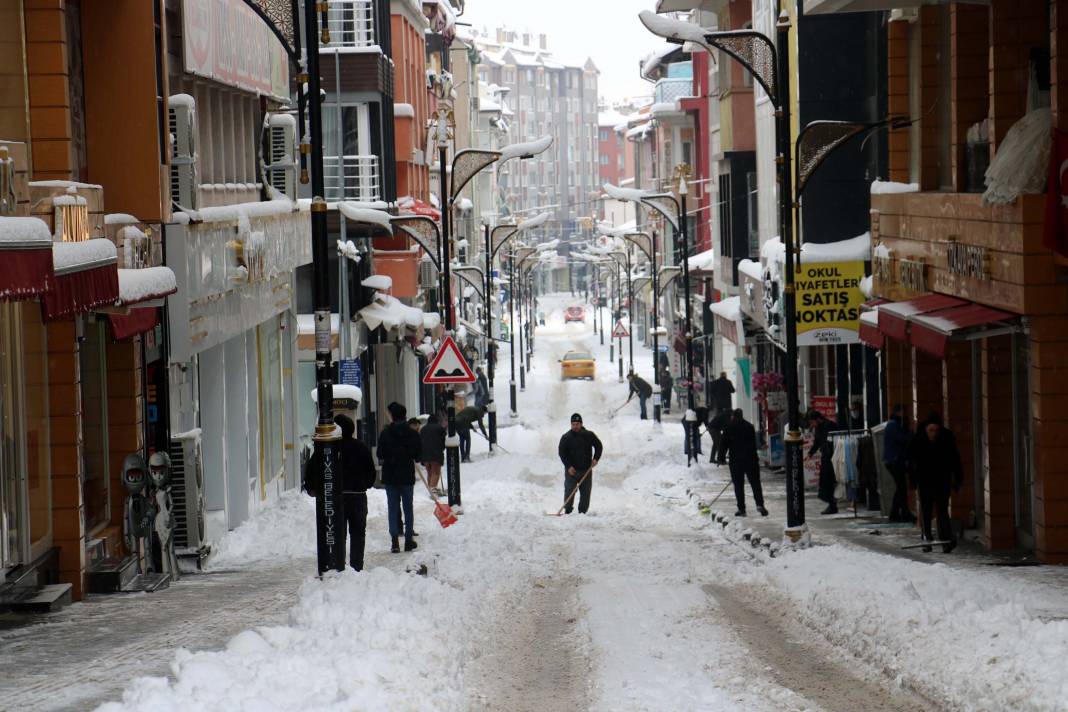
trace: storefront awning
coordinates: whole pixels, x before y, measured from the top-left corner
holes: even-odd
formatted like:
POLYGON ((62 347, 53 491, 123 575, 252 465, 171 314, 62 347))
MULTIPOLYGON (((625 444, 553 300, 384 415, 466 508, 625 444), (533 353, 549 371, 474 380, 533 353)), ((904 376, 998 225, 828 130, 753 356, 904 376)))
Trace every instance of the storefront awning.
POLYGON ((129 309, 129 314, 117 314, 111 313, 107 314, 114 340, 120 341, 151 331, 159 322, 159 309, 155 307, 129 309))
POLYGON ((53 320, 93 310, 99 307, 115 305, 119 298, 119 290, 116 249, 111 240, 97 238, 78 242, 63 242, 53 243, 52 254, 55 276, 50 289, 43 296, 45 320, 53 320))
POLYGON ((858 333, 861 342, 873 348, 881 349, 885 342, 885 335, 879 330, 878 319, 878 311, 880 306, 889 302, 888 299, 876 298, 862 304, 859 320, 858 333))
POLYGON ((886 336, 902 341, 908 342, 908 320, 915 315, 927 313, 960 306, 968 303, 964 300, 941 294, 929 294, 898 302, 889 302, 880 306, 878 310, 878 329, 886 336))
POLYGON ((992 336, 1005 331, 1011 331, 1017 328, 1016 315, 979 304, 969 302, 961 306, 915 315, 910 318, 909 338, 912 345, 919 349, 940 359, 944 358, 949 340, 972 337, 992 336))
POLYGON ((11 300, 32 299, 44 294, 49 288, 53 279, 52 235, 46 223, 38 218, 26 217, 0 217, 0 300, 11 300))
POLYGON ((162 306, 166 297, 177 292, 175 275, 170 268, 162 266, 136 269, 118 269, 119 296, 115 304, 106 306, 99 309, 107 314, 115 341, 120 341, 152 330, 159 322, 158 307, 162 306))

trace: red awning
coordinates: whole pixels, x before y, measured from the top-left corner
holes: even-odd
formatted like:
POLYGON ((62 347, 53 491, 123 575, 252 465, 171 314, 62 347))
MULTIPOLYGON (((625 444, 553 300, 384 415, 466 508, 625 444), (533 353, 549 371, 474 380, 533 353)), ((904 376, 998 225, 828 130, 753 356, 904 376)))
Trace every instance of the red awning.
POLYGON ((1015 326, 1016 315, 979 304, 968 302, 961 306, 914 315, 910 319, 909 337, 913 346, 940 359, 944 358, 948 342, 955 337, 983 331, 995 326, 1015 326))
POLYGON ((107 317, 110 323, 114 340, 119 341, 151 331, 159 323, 159 308, 132 308, 127 315, 108 313, 107 317))
POLYGON ((52 255, 55 273, 50 290, 43 295, 45 320, 53 320, 93 310, 98 307, 114 305, 119 297, 119 286, 115 245, 108 240, 99 238, 80 242, 54 243, 52 255))
POLYGON ((911 299, 898 302, 889 302, 880 306, 878 310, 878 328, 885 335, 901 341, 908 341, 908 319, 915 315, 960 306, 967 304, 965 300, 937 293, 925 295, 911 299))
POLYGON ((52 236, 46 223, 37 218, 21 217, 0 217, 0 300, 14 300, 33 299, 45 293, 50 287, 53 279, 52 236))
POLYGON ((859 320, 858 335, 861 342, 875 349, 882 349, 885 343, 885 336, 879 328, 878 321, 878 312, 877 307, 866 311, 862 311, 859 320))
POLYGON ((398 207, 401 215, 417 215, 430 217, 433 221, 440 221, 441 217, 440 211, 436 208, 422 200, 413 199, 399 202, 398 207))

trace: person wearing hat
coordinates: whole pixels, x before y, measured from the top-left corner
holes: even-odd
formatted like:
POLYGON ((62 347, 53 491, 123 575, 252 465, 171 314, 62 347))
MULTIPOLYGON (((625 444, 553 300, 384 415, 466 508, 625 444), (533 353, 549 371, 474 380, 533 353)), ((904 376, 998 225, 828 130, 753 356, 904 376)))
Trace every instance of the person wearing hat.
POLYGON ((603 452, 603 445, 596 435, 583 427, 582 415, 575 413, 570 418, 570 430, 562 436, 559 443, 558 452, 565 469, 564 485, 565 513, 571 513, 574 502, 573 494, 576 487, 579 487, 579 513, 587 513, 589 506, 592 487, 592 469, 598 464, 603 452))

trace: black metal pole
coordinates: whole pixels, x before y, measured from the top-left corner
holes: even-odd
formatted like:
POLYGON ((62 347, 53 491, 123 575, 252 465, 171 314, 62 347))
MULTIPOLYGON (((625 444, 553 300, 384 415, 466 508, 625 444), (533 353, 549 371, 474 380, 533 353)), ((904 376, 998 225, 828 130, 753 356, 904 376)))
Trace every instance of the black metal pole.
POLYGON ((525 371, 523 367, 524 337, 524 331, 525 327, 523 327, 525 305, 522 286, 523 286, 523 266, 520 262, 519 269, 519 275, 517 279, 518 296, 519 300, 517 314, 518 312, 519 340, 519 381, 520 391, 525 391, 525 371))
MULTIPOLYGON (((614 260, 616 269, 616 324, 621 323, 622 309, 622 288, 620 276, 620 272, 621 268, 618 260, 614 260)), ((618 370, 619 378, 619 382, 622 383, 624 379, 623 354, 622 351, 622 336, 620 333, 617 337, 618 370)), ((613 328, 615 331, 615 324, 613 328)))
POLYGON ((790 142, 790 107, 789 22, 783 22, 778 27, 778 110, 776 114, 776 147, 779 154, 780 208, 780 228, 784 243, 785 261, 784 307, 786 334, 786 352, 784 380, 787 394, 788 426, 784 442, 787 490, 787 526, 791 528, 805 525, 803 456, 800 426, 798 380, 798 361, 795 288, 794 283, 794 238, 792 204, 793 195, 790 142))
POLYGON ((509 290, 510 327, 509 331, 510 343, 510 361, 511 369, 509 386, 510 396, 510 411, 513 418, 517 415, 516 371, 515 366, 515 339, 517 327, 515 305, 517 284, 515 273, 515 255, 513 250, 509 260, 510 267, 509 290))
POLYGON ((341 436, 333 421, 333 405, 331 311, 329 281, 329 252, 327 222, 327 205, 324 199, 324 176, 319 64, 319 23, 316 3, 306 1, 304 18, 307 53, 309 99, 308 103, 311 147, 311 181, 313 198, 311 213, 313 271, 313 305, 315 320, 315 340, 318 419, 313 439, 314 447, 322 466, 321 486, 316 494, 316 524, 318 571, 320 575, 329 570, 343 571, 346 565, 343 493, 341 474, 337 467, 337 444, 341 436))
MULTIPOLYGON (((678 216, 681 245, 681 256, 683 272, 683 287, 685 302, 685 331, 687 390, 687 403, 688 411, 684 417, 684 425, 686 429, 689 445, 687 449, 687 463, 689 467, 691 460, 696 460, 696 439, 697 423, 688 419, 695 410, 694 388, 692 306, 690 277, 688 264, 689 258, 689 247, 686 214, 686 193, 681 193, 680 198, 680 210, 678 216)), ((685 177, 680 177, 680 181, 684 181, 685 177)))
MULTIPOLYGON (((453 306, 451 289, 450 254, 450 213, 452 205, 447 182, 447 146, 443 143, 439 145, 440 195, 442 233, 441 244, 445 309, 446 332, 451 337, 454 332, 453 306)), ((447 416, 446 465, 448 504, 452 506, 461 506, 460 469, 460 461, 456 431, 455 391, 450 385, 446 391, 447 416)), ((443 121, 445 117, 439 116, 439 121, 443 121)))
POLYGON ((495 299, 492 288, 492 255, 491 236, 489 224, 485 223, 484 228, 486 257, 485 294, 484 306, 486 314, 486 350, 487 372, 489 387, 489 400, 487 405, 489 434, 489 451, 493 453, 493 445, 497 443, 497 419, 494 392, 495 360, 495 351, 496 343, 493 338, 492 329, 492 309, 495 299))
POLYGON ((656 257, 656 247, 657 235, 654 230, 651 239, 652 262, 651 266, 652 278, 652 309, 653 331, 653 362, 656 390, 654 401, 654 422, 661 422, 662 401, 659 360, 659 323, 658 319, 659 303, 659 296, 658 273, 656 257))
POLYGON ((635 328, 634 319, 635 305, 633 287, 633 271, 631 261, 630 250, 628 249, 626 253, 627 259, 627 270, 628 292, 629 305, 628 310, 628 323, 629 327, 628 331, 629 367, 631 371, 634 371, 634 357, 633 350, 634 328, 635 328))

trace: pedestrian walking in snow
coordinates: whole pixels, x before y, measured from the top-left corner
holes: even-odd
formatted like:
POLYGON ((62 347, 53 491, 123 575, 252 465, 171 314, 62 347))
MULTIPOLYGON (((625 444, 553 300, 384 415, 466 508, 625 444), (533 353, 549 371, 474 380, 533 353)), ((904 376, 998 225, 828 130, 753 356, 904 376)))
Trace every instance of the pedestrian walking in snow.
POLYGON ((597 466, 603 452, 603 445, 594 433, 584 428, 580 413, 574 413, 570 420, 570 430, 561 437, 558 448, 558 454, 565 468, 564 481, 565 513, 571 514, 574 502, 573 492, 578 486, 579 494, 578 513, 586 513, 589 508, 592 489, 592 469, 597 466))
POLYGON ((629 403, 634 395, 638 395, 640 406, 640 419, 647 419, 647 401, 652 395, 653 391, 651 385, 631 370, 628 374, 628 378, 630 389, 627 401, 629 403))
MULTIPOLYGON (((963 480, 963 469, 955 436, 943 423, 940 414, 932 412, 909 443, 909 461, 912 484, 919 490, 923 541, 932 542, 931 521, 933 516, 937 517, 938 540, 943 543, 943 552, 950 553, 957 544, 951 525, 949 514, 949 503, 951 491, 959 491, 963 480)), ((925 546, 923 550, 929 553, 933 547, 925 546)))
POLYGON ((670 413, 671 400, 674 381, 669 369, 663 368, 661 372, 660 379, 661 394, 663 406, 663 411, 666 415, 670 413))
POLYGON ((726 464, 726 458, 727 454, 726 450, 722 445, 723 432, 729 423, 730 417, 728 413, 722 411, 715 414, 710 420, 708 424, 708 428, 712 441, 712 449, 709 462, 711 463, 715 462, 721 465, 726 464))
POLYGON ((896 403, 892 409, 884 431, 883 463, 893 477, 895 489, 889 514, 890 521, 901 522, 915 522, 915 516, 909 511, 907 478, 908 452, 910 436, 901 405, 896 403))
MULTIPOLYGON (((703 406, 695 406, 694 411, 696 416, 696 420, 692 422, 692 427, 695 432, 692 432, 692 439, 695 445, 694 459, 696 460, 698 455, 702 455, 701 426, 704 425, 707 427, 708 419, 708 408, 703 406)), ((687 430, 688 421, 684 419, 682 423, 684 427, 684 454, 690 456, 690 451, 691 431, 687 430)))
POLYGON ((393 421, 380 435, 377 452, 382 469, 382 482, 386 491, 390 533, 392 541, 391 552, 399 552, 399 538, 402 532, 401 510, 403 506, 403 534, 405 539, 404 550, 410 551, 418 547, 414 540, 413 493, 415 478, 415 462, 421 459, 421 436, 411 429, 406 422, 406 407, 393 401, 387 408, 393 421))
MULTIPOLYGON (((355 425, 349 417, 338 414, 333 421, 341 430, 342 436, 337 446, 337 461, 342 480, 345 522, 349 537, 349 564, 355 571, 362 571, 364 560, 367 510, 367 490, 375 485, 376 470, 370 449, 362 442, 354 437, 355 425)), ((308 461, 306 486, 309 494, 315 496, 322 482, 322 462, 320 454, 316 451, 308 461)))
POLYGON ((440 488, 440 482, 442 466, 445 461, 445 442, 447 433, 444 424, 444 415, 439 412, 430 416, 420 432, 423 464, 427 471, 428 485, 435 496, 444 496, 444 492, 440 488))
POLYGON ((809 424, 814 433, 813 438, 813 443, 808 453, 809 458, 819 452, 820 456, 820 465, 818 489, 818 498, 829 505, 820 513, 826 515, 836 514, 838 510, 835 490, 837 482, 832 463, 833 445, 830 440, 829 434, 832 429, 831 423, 818 411, 812 410, 808 415, 809 424))
POLYGON ((729 466, 737 503, 736 516, 742 517, 746 516, 744 484, 748 478, 757 510, 763 516, 767 516, 769 512, 765 509, 760 476, 756 434, 754 426, 745 420, 742 409, 735 409, 723 432, 720 451, 729 454, 729 466))
POLYGON ((481 366, 477 366, 475 370, 476 374, 476 379, 473 386, 474 405, 483 407, 487 407, 490 399, 489 395, 488 382, 485 374, 481 366))
POLYGON ((732 407, 732 395, 735 391, 734 385, 727 377, 725 370, 718 378, 713 381, 710 387, 712 399, 712 402, 718 413, 726 411, 729 418, 732 407))
POLYGON ((487 409, 483 406, 474 405, 465 407, 455 415, 456 431, 460 441, 460 453, 462 462, 470 462, 471 442, 471 430, 476 424, 481 433, 488 439, 488 435, 482 419, 487 409))

